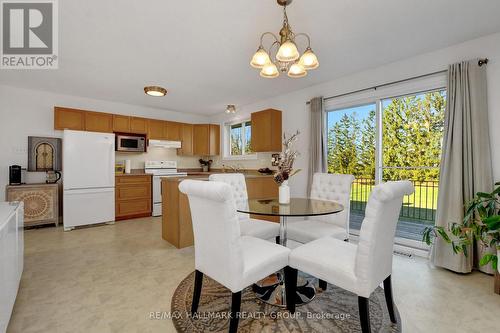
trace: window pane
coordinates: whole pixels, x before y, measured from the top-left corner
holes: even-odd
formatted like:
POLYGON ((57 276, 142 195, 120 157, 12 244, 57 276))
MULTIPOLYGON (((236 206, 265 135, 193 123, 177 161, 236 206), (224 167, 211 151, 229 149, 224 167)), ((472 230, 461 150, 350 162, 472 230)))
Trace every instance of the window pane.
POLYGON ((383 158, 382 177, 383 181, 406 179, 411 180, 416 190, 412 195, 404 197, 396 233, 398 237, 416 240, 421 240, 421 235, 425 227, 434 224, 438 194, 439 177, 446 99, 446 90, 417 94, 382 100, 382 128, 382 146, 383 158))
POLYGON ((251 122, 246 122, 245 125, 245 134, 246 140, 245 153, 248 154, 253 152, 251 145, 251 122))
POLYGON ((337 110, 328 112, 328 131, 327 135, 328 145, 328 172, 332 173, 351 174, 356 176, 351 188, 350 219, 350 228, 359 230, 364 217, 364 212, 368 198, 375 184, 375 146, 376 128, 375 124, 376 104, 365 105, 337 110))
POLYGON ((382 139, 383 145, 383 180, 409 179, 423 181, 439 179, 439 168, 440 164, 446 99, 446 91, 436 91, 432 92, 412 95, 383 100, 382 105, 383 113, 382 117, 383 125, 382 139))
POLYGON ((362 177, 374 179, 375 171, 375 116, 376 104, 370 104, 368 105, 360 106, 338 110, 328 112, 328 146, 328 172, 333 173, 351 174, 357 177, 362 177))
POLYGON ((231 125, 230 130, 230 154, 233 155, 241 155, 242 153, 243 144, 242 137, 242 125, 241 123, 239 124, 231 125))

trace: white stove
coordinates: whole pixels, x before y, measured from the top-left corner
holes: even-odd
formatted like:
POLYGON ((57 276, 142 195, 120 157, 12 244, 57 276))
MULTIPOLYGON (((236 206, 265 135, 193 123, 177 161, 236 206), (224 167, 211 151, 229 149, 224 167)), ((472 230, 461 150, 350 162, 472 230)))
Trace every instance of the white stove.
POLYGON ((145 173, 152 174, 153 176, 153 216, 162 216, 162 204, 161 181, 161 177, 182 177, 187 176, 187 172, 177 172, 177 161, 145 161, 145 173))

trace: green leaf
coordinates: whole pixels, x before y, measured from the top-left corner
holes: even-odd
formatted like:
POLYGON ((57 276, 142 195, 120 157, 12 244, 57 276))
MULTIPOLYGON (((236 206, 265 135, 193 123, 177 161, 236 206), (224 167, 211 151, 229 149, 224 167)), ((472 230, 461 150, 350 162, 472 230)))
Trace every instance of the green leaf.
POLYGON ((491 254, 485 254, 480 260, 479 264, 481 265, 479 266, 484 266, 488 264, 489 262, 493 260, 493 257, 497 257, 495 255, 491 254))
POLYGON ((500 215, 494 215, 484 219, 483 222, 488 228, 490 231, 494 230, 498 230, 500 227, 500 215))
POLYGON ((451 240, 446 232, 442 227, 437 227, 439 228, 436 228, 437 233, 441 236, 442 239, 448 243, 451 243, 451 240))
POLYGON ((467 258, 468 256, 468 246, 465 244, 463 244, 462 247, 462 251, 467 258))
POLYGON ((481 198, 493 198, 493 195, 489 193, 481 192, 477 192, 477 194, 476 195, 481 198))

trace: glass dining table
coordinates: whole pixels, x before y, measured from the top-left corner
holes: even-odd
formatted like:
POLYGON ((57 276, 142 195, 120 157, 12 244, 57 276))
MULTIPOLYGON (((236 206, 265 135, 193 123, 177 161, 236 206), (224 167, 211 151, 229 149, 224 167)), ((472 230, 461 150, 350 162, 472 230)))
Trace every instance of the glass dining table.
MULTIPOLYGON (((246 213, 254 215, 271 216, 280 216, 280 222, 279 243, 283 246, 287 247, 287 217, 308 217, 335 214, 343 211, 344 207, 340 204, 332 201, 328 201, 305 198, 291 198, 289 204, 280 204, 277 198, 269 199, 250 199, 237 202, 237 211, 241 213, 246 213)), ((283 269, 253 285, 253 289, 258 299, 269 304, 284 307, 286 306, 284 278, 283 269)), ((297 290, 297 305, 305 304, 311 301, 315 297, 316 291, 314 284, 309 279, 299 275, 297 290)))

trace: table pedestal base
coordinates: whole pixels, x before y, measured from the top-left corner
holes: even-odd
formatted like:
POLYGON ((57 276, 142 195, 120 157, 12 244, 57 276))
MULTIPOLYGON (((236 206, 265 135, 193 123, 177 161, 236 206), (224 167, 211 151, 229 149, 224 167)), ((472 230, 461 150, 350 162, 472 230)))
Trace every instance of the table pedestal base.
MULTIPOLYGON (((272 305, 285 308, 286 306, 286 298, 283 270, 254 284, 252 288, 255 293, 257 298, 266 303, 272 305)), ((312 282, 299 276, 297 283, 297 288, 296 305, 298 306, 306 304, 313 300, 316 294, 316 290, 312 282)))

